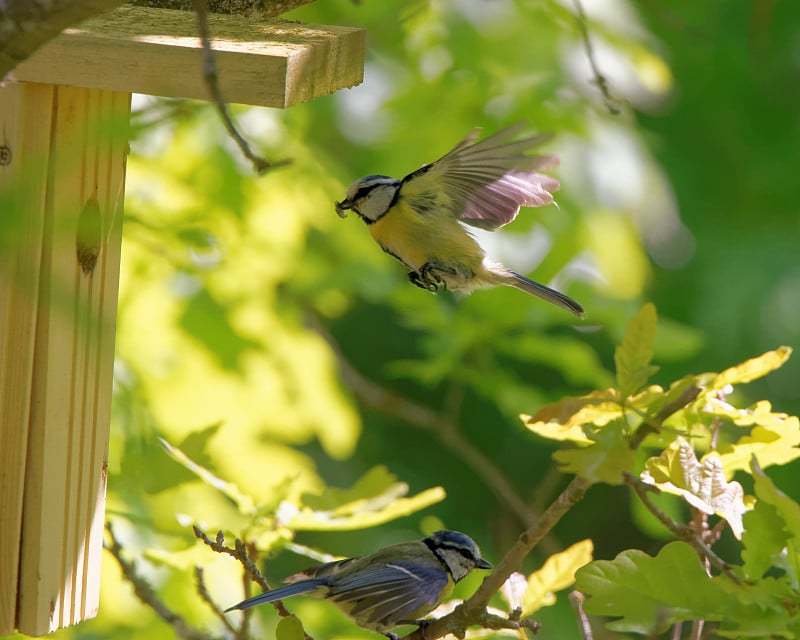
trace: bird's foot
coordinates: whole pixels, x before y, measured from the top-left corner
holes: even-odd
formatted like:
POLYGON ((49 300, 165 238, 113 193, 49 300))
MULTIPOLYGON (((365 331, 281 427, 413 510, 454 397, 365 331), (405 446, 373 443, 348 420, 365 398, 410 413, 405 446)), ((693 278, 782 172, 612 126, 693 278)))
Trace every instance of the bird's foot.
POLYGON ((413 284, 419 287, 435 293, 442 288, 448 288, 442 276, 458 276, 457 270, 447 266, 433 262, 427 262, 420 267, 419 271, 413 271, 409 273, 409 281, 413 284))
POLYGON ((430 291, 435 294, 438 290, 443 284, 439 278, 439 283, 431 282, 427 279, 423 279, 420 272, 412 271, 408 273, 408 278, 410 283, 422 289, 430 291))
POLYGON ((422 633, 424 638, 425 629, 435 620, 433 619, 415 619, 413 620, 402 620, 397 623, 399 625, 413 625, 417 626, 422 633))

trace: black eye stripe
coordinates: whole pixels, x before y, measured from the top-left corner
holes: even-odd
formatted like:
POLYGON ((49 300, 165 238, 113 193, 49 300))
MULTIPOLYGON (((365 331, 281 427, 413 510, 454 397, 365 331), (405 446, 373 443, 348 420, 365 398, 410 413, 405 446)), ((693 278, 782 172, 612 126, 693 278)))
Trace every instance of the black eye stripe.
POLYGON ((444 544, 440 544, 439 547, 441 549, 448 549, 453 550, 457 552, 464 557, 470 560, 475 560, 475 557, 471 549, 456 545, 444 544))
POLYGON ((382 186, 386 186, 388 183, 374 183, 366 185, 359 188, 356 194, 355 198, 361 198, 366 196, 372 191, 377 188, 382 186))

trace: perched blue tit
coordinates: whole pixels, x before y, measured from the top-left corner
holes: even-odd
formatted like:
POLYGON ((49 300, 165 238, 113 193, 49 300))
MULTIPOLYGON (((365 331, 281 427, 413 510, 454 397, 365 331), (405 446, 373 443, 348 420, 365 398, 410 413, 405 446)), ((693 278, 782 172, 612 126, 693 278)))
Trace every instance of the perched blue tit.
POLYGON ((525 125, 520 123, 476 143, 477 131, 471 133, 438 161, 426 165, 399 180, 382 175, 368 175, 351 184, 343 201, 334 204, 339 217, 346 217, 346 210, 354 210, 367 225, 372 236, 384 251, 398 259, 410 270, 409 281, 421 288, 436 292, 441 288, 468 292, 476 288, 497 285, 512 286, 534 295, 579 316, 583 314, 582 306, 564 294, 527 278, 486 257, 480 246, 464 225, 493 231, 514 220, 521 206, 536 207, 553 203, 552 192, 561 186, 556 179, 538 172, 552 167, 558 162, 554 156, 529 156, 524 153, 551 138, 547 133, 512 141, 525 125))
POLYGON ((393 639, 398 637, 388 630, 400 624, 422 624, 421 618, 438 606, 451 593, 454 584, 476 569, 489 569, 493 566, 481 556, 478 546, 471 538, 460 532, 443 530, 419 541, 397 544, 383 548, 372 554, 321 564, 291 577, 291 584, 245 600, 227 610, 244 610, 259 604, 275 601, 301 594, 331 600, 360 626, 393 639))

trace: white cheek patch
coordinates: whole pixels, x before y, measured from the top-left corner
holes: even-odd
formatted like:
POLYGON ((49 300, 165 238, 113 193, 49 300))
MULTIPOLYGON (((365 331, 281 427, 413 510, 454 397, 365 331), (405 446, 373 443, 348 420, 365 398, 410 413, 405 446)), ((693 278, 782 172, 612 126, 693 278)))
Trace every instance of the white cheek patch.
POLYGON ((363 216, 372 220, 376 220, 385 214, 392 202, 396 190, 392 188, 380 187, 376 187, 370 191, 359 206, 359 211, 363 216))

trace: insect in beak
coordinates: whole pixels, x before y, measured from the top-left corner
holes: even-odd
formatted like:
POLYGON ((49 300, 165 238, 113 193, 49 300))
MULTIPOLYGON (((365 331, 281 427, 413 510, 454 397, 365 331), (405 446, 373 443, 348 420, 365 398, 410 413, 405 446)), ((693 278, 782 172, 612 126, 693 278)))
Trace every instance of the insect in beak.
POLYGON ((335 202, 335 208, 336 212, 340 218, 347 218, 346 210, 352 209, 352 203, 347 201, 348 200, 344 200, 340 202, 335 202))

